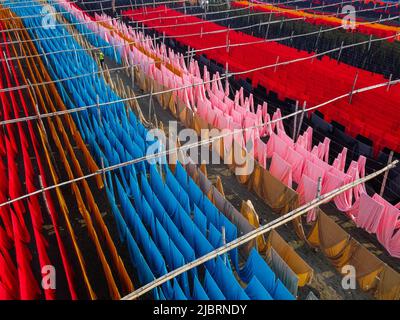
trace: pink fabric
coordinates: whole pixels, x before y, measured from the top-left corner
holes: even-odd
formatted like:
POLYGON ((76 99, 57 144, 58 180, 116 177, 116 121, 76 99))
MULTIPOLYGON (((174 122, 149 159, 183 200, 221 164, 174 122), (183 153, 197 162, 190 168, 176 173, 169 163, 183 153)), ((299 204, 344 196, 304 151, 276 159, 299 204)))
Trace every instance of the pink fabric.
POLYGON ((298 184, 300 181, 303 172, 304 164, 305 161, 303 156, 290 147, 289 148, 287 154, 286 161, 292 166, 293 176, 293 180, 298 184))
POLYGON ((329 151, 330 139, 325 137, 324 142, 319 142, 318 146, 316 146, 312 149, 312 153, 318 157, 320 159, 326 162, 330 161, 329 160, 329 151))
POLYGON ((272 133, 269 138, 267 146, 268 146, 268 153, 267 155, 270 159, 275 151, 281 158, 286 159, 288 150, 288 146, 287 145, 279 136, 274 133, 272 133))
POLYGON ((267 151, 267 145, 259 138, 257 139, 255 139, 255 156, 261 166, 266 169, 267 151))
POLYGON ((333 168, 329 171, 325 173, 322 185, 322 189, 321 193, 324 194, 328 193, 343 185, 344 185, 344 181, 345 179, 344 174, 339 171, 339 170, 333 168))
POLYGON ((342 151, 337 157, 334 161, 332 166, 341 171, 344 172, 346 162, 347 154, 347 148, 344 147, 342 151))
POLYGON ((321 176, 323 182, 325 171, 321 168, 308 159, 305 163, 303 174, 306 175, 313 180, 313 181, 318 182, 318 180, 321 176))
MULTIPOLYGON (((284 121, 280 120, 279 121, 272 123, 272 129, 275 130, 275 127, 277 132, 281 131, 285 131, 284 129, 283 122, 284 121)), ((282 117, 282 115, 280 109, 277 109, 273 115, 272 120, 273 121, 274 121, 282 117)))
POLYGON ((400 233, 398 229, 398 225, 400 217, 400 210, 395 207, 389 203, 384 199, 377 194, 373 195, 373 199, 385 206, 384 212, 377 231, 377 237, 379 241, 388 251, 392 256, 400 258, 400 233))
POLYGON ((359 209, 358 213, 355 217, 355 221, 358 226, 364 229, 370 233, 376 233, 380 224, 380 222, 384 213, 385 206, 369 196, 365 192, 360 196, 359 205, 359 209))
POLYGON ((292 166, 288 163, 276 153, 274 151, 272 158, 271 165, 269 169, 270 173, 275 177, 281 181, 286 185, 291 188, 293 179, 292 178, 292 166))
MULTIPOLYGON (((318 188, 318 184, 312 179, 305 175, 303 175, 299 183, 297 190, 296 190, 299 195, 300 206, 301 205, 303 205, 315 199, 317 195, 318 188)), ((316 210, 314 209, 307 213, 307 222, 315 221, 316 217, 316 210)))

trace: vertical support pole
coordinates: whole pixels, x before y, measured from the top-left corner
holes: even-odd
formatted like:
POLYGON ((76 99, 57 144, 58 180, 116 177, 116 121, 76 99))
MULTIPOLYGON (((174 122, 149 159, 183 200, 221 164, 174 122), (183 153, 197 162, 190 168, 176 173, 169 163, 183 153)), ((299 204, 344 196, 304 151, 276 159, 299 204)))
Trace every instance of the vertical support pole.
POLYGON ((321 195, 322 185, 322 177, 320 177, 322 176, 318 177, 317 190, 316 198, 319 199, 321 195))
POLYGON ((151 85, 149 100, 149 112, 148 117, 149 121, 151 121, 151 117, 152 103, 153 89, 153 85, 151 85))
POLYGON ((352 101, 353 93, 355 88, 358 77, 358 70, 357 72, 354 79, 352 90, 349 97, 349 102, 351 105, 352 101))
MULTIPOLYGON (((223 246, 227 245, 226 244, 226 235, 225 226, 222 226, 221 230, 222 240, 223 246)), ((223 256, 224 263, 226 266, 227 260, 226 254, 225 253, 223 256)))
POLYGON ((131 73, 132 85, 132 89, 134 89, 135 85, 135 78, 134 67, 135 66, 131 65, 131 73))
POLYGON ((104 182, 107 187, 107 180, 105 174, 104 159, 105 158, 101 157, 101 170, 104 182))
POLYGON ((274 72, 278 71, 277 70, 278 65, 280 58, 280 56, 277 56, 276 63, 275 62, 274 72))
POLYGON ((296 142, 300 134, 300 132, 306 111, 306 107, 307 103, 308 102, 304 101, 303 104, 302 112, 298 128, 296 136, 296 141, 294 142, 296 142))
MULTIPOLYGON (((381 186, 380 195, 382 198, 385 190, 385 189, 389 172, 389 170, 386 170, 384 174, 382 185, 381 186)), ((388 162, 389 165, 391 163, 393 159, 394 153, 392 150, 389 155, 388 162)))
POLYGON ((386 90, 387 91, 389 91, 390 88, 393 75, 394 74, 390 74, 389 80, 388 83, 386 90))
POLYGON ((370 51, 371 47, 372 33, 369 37, 368 46, 368 53, 370 51))
POLYGON ((38 176, 39 180, 39 184, 41 191, 42 189, 42 194, 46 208, 47 211, 50 212, 49 205, 48 206, 48 201, 46 193, 44 190, 44 187, 42 177, 41 175, 38 176))
POLYGON ((270 27, 272 17, 272 13, 269 14, 269 19, 268 21, 266 33, 265 38, 266 40, 268 37, 268 35, 270 27))
POLYGON ((101 126, 103 126, 102 122, 101 111, 99 104, 99 95, 96 95, 96 105, 98 116, 99 121, 101 126))
POLYGON ((344 41, 342 41, 341 44, 337 60, 338 60, 338 63, 340 63, 340 60, 343 48, 344 41))
POLYGON ((294 121, 292 137, 293 141, 295 141, 297 130, 297 114, 299 105, 299 101, 297 99, 295 106, 295 112, 294 121))

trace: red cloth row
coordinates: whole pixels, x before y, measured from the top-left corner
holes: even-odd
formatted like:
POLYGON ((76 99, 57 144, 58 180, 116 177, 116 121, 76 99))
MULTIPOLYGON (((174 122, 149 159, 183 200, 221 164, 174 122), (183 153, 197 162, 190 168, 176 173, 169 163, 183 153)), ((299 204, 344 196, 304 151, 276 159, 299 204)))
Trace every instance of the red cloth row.
MULTIPOLYGON (((306 101, 308 107, 314 106, 351 91, 358 73, 355 89, 369 86, 389 81, 382 76, 337 61, 326 56, 321 59, 309 59, 313 55, 304 51, 300 51, 275 42, 271 42, 232 47, 235 44, 260 41, 260 39, 240 32, 234 31, 211 22, 204 21, 194 16, 186 15, 168 8, 147 8, 147 14, 142 9, 125 11, 127 17, 134 12, 133 18, 166 34, 195 49, 208 49, 203 51, 198 51, 197 54, 205 54, 209 59, 213 59, 224 65, 228 63, 229 70, 235 72, 244 71, 264 66, 274 65, 278 60, 280 63, 305 58, 290 64, 266 68, 243 74, 239 77, 251 77, 253 86, 261 85, 277 93, 280 99, 289 98, 301 102, 306 101), (221 46, 221 48, 208 50, 209 47, 221 46), (218 33, 206 34, 211 31, 218 31, 218 33)), ((326 115, 326 121, 335 120, 346 126, 350 135, 361 134, 373 140, 376 152, 386 146, 400 153, 400 115, 399 111, 400 91, 400 85, 392 85, 389 90, 384 87, 353 95, 351 105, 347 97, 319 109, 326 115)))
MULTIPOLYGON (((40 287, 39 283, 44 267, 53 265, 48 255, 48 243, 43 233, 43 221, 46 210, 42 209, 40 201, 41 196, 35 195, 28 198, 14 202, 10 205, 0 207, 0 270, 0 299, 37 299, 44 293, 46 300, 56 299, 56 289, 40 287), (40 270, 34 270, 34 258, 29 247, 36 248, 40 270), (33 240, 30 236, 33 231, 33 240)), ((35 124, 31 121, 5 125, 0 134, 0 203, 4 203, 9 199, 14 199, 38 190, 39 182, 39 174, 44 187, 48 186, 46 179, 47 171, 42 160, 43 154, 36 136, 35 124), (35 173, 33 160, 30 159, 34 156, 39 172, 35 173), (19 163, 21 156, 23 161, 19 163)), ((0 95, 2 120, 18 118, 22 112, 25 117, 30 114, 22 90, 5 92, 1 90, 0 95)), ((56 207, 50 194, 46 192, 46 201, 51 221, 54 227, 58 248, 68 283, 70 294, 73 299, 77 297, 72 280, 72 268, 68 261, 65 248, 60 235, 56 207)), ((0 66, 0 89, 21 85, 17 70, 13 63, 6 64, 5 56, 10 57, 10 49, 7 43, 6 33, 3 33, 4 46, 0 52, 0 58, 3 62, 0 66)), ((4 29, 0 22, 0 30, 4 29)))

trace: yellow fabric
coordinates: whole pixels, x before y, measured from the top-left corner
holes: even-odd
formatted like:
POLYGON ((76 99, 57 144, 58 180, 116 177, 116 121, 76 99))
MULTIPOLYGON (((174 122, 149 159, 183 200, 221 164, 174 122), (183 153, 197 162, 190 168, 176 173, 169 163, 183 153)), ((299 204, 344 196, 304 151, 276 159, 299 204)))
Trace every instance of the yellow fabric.
MULTIPOLYGON (((248 221, 253 227, 258 228, 260 227, 259 220, 259 218, 250 200, 246 201, 242 200, 241 211, 240 210, 241 213, 248 221)), ((267 247, 265 239, 263 235, 261 235, 257 237, 257 245, 258 251, 263 252, 265 251, 267 247)))
POLYGON ((294 190, 286 186, 280 181, 259 165, 258 162, 255 162, 255 168, 249 180, 249 188, 255 191, 257 195, 261 197, 273 210, 275 212, 282 214, 288 213, 298 207, 298 200, 299 196, 294 190))
POLYGON ((269 235, 266 248, 268 249, 271 247, 275 250, 293 271, 298 277, 298 285, 301 287, 306 285, 311 282, 313 275, 313 270, 296 252, 278 233, 276 230, 272 230, 269 235))
POLYGON ((387 265, 386 264, 380 276, 380 279, 376 293, 376 298, 380 300, 400 300, 400 274, 387 265))
POLYGON ((203 173, 206 178, 207 176, 207 166, 205 162, 203 161, 200 166, 200 169, 202 173, 203 173))
POLYGON ((348 262, 348 264, 354 266, 356 270, 356 275, 358 283, 362 290, 367 291, 373 288, 377 288, 378 278, 379 274, 383 271, 384 265, 382 261, 362 245, 353 239, 352 240, 354 247, 354 251, 351 257, 348 262))
POLYGON ((220 176, 217 176, 216 181, 216 187, 217 189, 224 198, 225 196, 224 190, 223 186, 220 176))

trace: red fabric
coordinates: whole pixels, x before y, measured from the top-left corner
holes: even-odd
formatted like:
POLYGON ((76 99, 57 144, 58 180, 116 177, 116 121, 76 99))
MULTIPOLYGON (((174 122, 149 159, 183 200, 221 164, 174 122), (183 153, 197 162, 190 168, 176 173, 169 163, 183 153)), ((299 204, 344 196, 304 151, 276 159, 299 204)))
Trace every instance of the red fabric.
MULTIPOLYGON (((6 219, 11 211, 11 221, 15 246, 20 290, 19 299, 36 299, 40 293, 40 289, 34 277, 30 263, 31 255, 27 246, 30 241, 30 236, 25 224, 24 215, 25 209, 24 202, 26 201, 32 221, 33 230, 40 266, 42 268, 47 265, 52 265, 47 252, 48 244, 42 232, 43 228, 43 218, 38 196, 32 196, 25 200, 21 200, 13 203, 14 210, 5 210, 2 206, 0 213, 4 224, 10 229, 10 221, 6 219)), ((33 147, 43 184, 46 185, 46 171, 42 163, 43 151, 37 150, 40 146, 37 141, 35 131, 31 121, 9 125, 8 131, 9 135, 6 139, 7 159, 8 168, 5 168, 4 163, 0 161, 2 171, 8 171, 8 188, 0 184, 3 200, 6 190, 12 200, 27 192, 31 193, 37 190, 34 182, 38 179, 34 172, 28 148, 33 147), (25 170, 18 169, 14 160, 20 146, 25 170), (23 191, 18 175, 23 171, 27 189, 23 191), (29 136, 24 131, 27 125, 29 136), (18 136, 14 130, 16 126, 18 130, 18 136), (19 147, 17 141, 17 135, 20 139, 19 147)), ((66 252, 60 236, 56 212, 50 194, 46 194, 49 209, 66 275, 72 299, 78 299, 73 284, 72 270, 66 256, 66 252)), ((10 91, 8 99, 5 93, 1 92, 1 101, 7 102, 3 106, 4 114, 9 118, 19 116, 21 110, 20 105, 17 101, 15 91, 10 91)), ((3 50, 0 55, 3 60, 2 71, 5 75, 7 87, 20 86, 14 64, 10 64, 11 70, 5 65, 3 50)), ((19 89, 17 93, 25 116, 29 116, 29 111, 22 93, 19 89)), ((53 288, 44 290, 46 299, 55 299, 57 294, 53 288)), ((1 296, 6 297, 11 294, 6 291, 8 284, 1 279, 3 283, 1 296)), ((10 50, 6 44, 6 54, 10 57, 10 50)), ((7 42, 6 34, 3 32, 3 41, 7 42)), ((0 89, 4 86, 0 78, 0 89)), ((17 155, 21 158, 21 152, 17 155)))
MULTIPOLYGON (((217 46, 223 46, 223 48, 200 52, 222 64, 229 63, 229 70, 235 72, 256 68, 262 66, 275 64, 278 56, 280 62, 290 61, 295 59, 311 57, 309 53, 291 48, 275 42, 262 43, 243 46, 226 48, 227 37, 231 44, 253 42, 261 39, 235 31, 230 31, 226 28, 210 22, 169 9, 153 13, 154 9, 159 11, 161 7, 147 8, 147 14, 141 13, 141 9, 125 12, 125 14, 135 13, 134 19, 139 21, 153 19, 144 23, 170 36, 179 36, 178 40, 192 48, 199 49, 217 46), (203 34, 210 31, 222 31, 212 34, 203 34), (172 16, 181 16, 174 19, 165 19, 172 16), (185 24, 181 26, 168 27, 176 24, 185 24), (194 36, 183 36, 194 33, 199 34, 194 36), (199 35, 202 29, 203 35, 199 35), (251 51, 251 59, 248 58, 251 51)), ((289 98, 302 102, 307 101, 308 106, 316 105, 351 91, 357 73, 356 89, 388 81, 382 75, 376 74, 338 62, 325 56, 321 60, 313 59, 292 63, 284 66, 273 67, 241 75, 244 78, 248 77, 252 79, 253 86, 260 84, 277 93, 280 99, 289 98)), ((398 110, 398 101, 400 101, 400 85, 393 85, 388 93, 385 87, 354 95, 350 105, 348 97, 319 109, 325 114, 326 121, 335 120, 346 126, 351 135, 361 134, 373 140, 376 150, 380 150, 386 146, 400 153, 400 114, 398 110)))
MULTIPOLYGON (((274 12, 275 16, 278 17, 283 16, 289 18, 300 18, 303 16, 305 21, 311 24, 318 25, 333 27, 341 26, 342 22, 340 17, 323 17, 324 13, 313 10, 307 9, 307 11, 291 10, 293 8, 288 7, 282 10, 278 7, 262 7, 263 4, 260 2, 261 6, 253 5, 252 10, 259 12, 274 12)), ((395 28, 386 27, 385 25, 375 23, 373 24, 357 25, 355 30, 349 29, 348 32, 362 33, 379 37, 383 38, 396 35, 396 31, 395 28)), ((232 1, 232 7, 240 8, 247 7, 249 4, 245 2, 241 3, 242 2, 232 1)), ((364 23, 363 19, 356 19, 357 22, 364 23)), ((393 42, 395 38, 390 38, 392 39, 388 39, 389 42, 393 42)), ((393 5, 391 2, 389 5, 393 5)))

